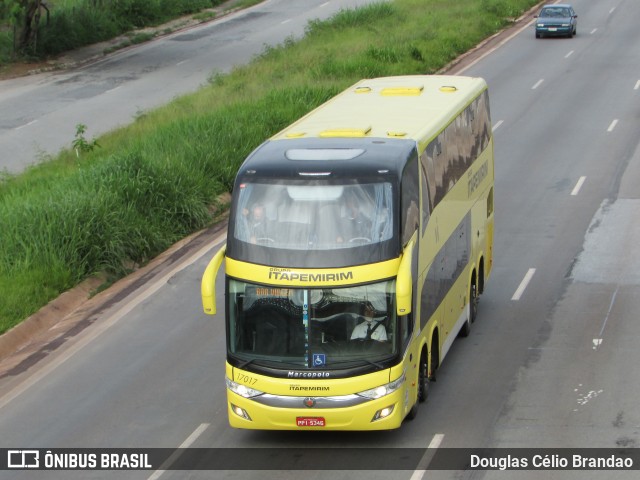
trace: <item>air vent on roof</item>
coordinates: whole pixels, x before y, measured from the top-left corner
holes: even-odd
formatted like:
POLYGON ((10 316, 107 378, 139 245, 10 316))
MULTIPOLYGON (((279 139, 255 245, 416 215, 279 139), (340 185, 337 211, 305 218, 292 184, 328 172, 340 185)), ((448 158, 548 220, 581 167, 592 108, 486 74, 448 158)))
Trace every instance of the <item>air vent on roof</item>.
POLYGON ((457 92, 457 87, 453 86, 441 86, 439 90, 442 92, 447 93, 457 92))
POLYGON ((369 93, 372 91, 370 87, 365 86, 361 86, 355 88, 354 92, 358 94, 363 93, 369 93))
POLYGON ((302 137, 306 135, 306 132, 290 132, 285 135, 288 138, 298 138, 302 137))
POLYGON ((388 131, 387 134, 388 137, 403 137, 407 135, 407 133, 406 132, 394 131, 388 131))
POLYGON ((416 86, 414 87, 392 87, 384 88, 380 91, 382 96, 418 96, 423 92, 424 88, 423 86, 416 86))
POLYGON ((371 131, 371 127, 370 126, 361 129, 353 128, 347 128, 331 129, 320 132, 319 137, 323 138, 342 137, 364 137, 371 131))

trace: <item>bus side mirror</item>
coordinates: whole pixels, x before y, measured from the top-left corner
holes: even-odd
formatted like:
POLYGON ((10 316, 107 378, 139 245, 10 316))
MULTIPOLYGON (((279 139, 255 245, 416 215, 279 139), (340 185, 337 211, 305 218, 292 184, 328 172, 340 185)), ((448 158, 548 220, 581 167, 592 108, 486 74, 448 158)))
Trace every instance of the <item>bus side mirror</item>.
POLYGON ((220 249, 214 256, 209 263, 203 275, 201 285, 201 294, 204 314, 215 315, 216 311, 215 278, 225 256, 226 250, 226 243, 220 249))
POLYGON ((406 247, 399 266, 396 285, 396 301, 397 315, 400 316, 410 314, 412 310, 412 286, 413 282, 412 277, 412 259, 414 243, 414 240, 411 240, 406 247))

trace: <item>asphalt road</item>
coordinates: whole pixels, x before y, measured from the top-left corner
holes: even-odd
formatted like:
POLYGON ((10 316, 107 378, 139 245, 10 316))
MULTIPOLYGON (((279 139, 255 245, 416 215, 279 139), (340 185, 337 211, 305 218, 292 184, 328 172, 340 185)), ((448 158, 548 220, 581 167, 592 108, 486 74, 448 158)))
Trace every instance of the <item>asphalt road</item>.
POLYGON ((27 166, 48 159, 64 148, 70 148, 79 123, 88 127, 85 137, 89 139, 130 123, 140 114, 167 103, 175 97, 194 91, 206 83, 213 73, 228 73, 234 66, 243 65, 264 51, 265 45, 278 45, 289 37, 301 37, 309 20, 328 18, 342 8, 350 8, 369 3, 373 0, 306 0, 302 2, 268 0, 251 8, 231 14, 201 26, 169 35, 158 40, 119 52, 77 70, 41 74, 0 82, 0 172, 18 173, 27 166))
MULTIPOLYGON (((608 448, 637 447, 640 443, 639 368, 640 255, 640 157, 638 132, 640 91, 639 3, 627 0, 573 1, 579 16, 578 35, 572 39, 536 39, 529 25, 506 41, 491 45, 487 54, 453 72, 484 77, 489 83, 496 150, 496 221, 494 269, 470 337, 455 341, 417 418, 396 431, 375 433, 258 432, 234 430, 227 426, 224 375, 225 348, 222 316, 206 317, 200 309, 199 287, 202 271, 221 239, 218 232, 180 259, 111 301, 93 317, 92 324, 57 348, 39 352, 44 360, 0 375, 0 448, 123 447, 409 447, 597 447, 608 448)), ((636 472, 480 471, 325 471, 294 471, 137 472, 128 474, 96 472, 47 472, 46 478, 86 478, 363 479, 534 479, 637 478, 636 472)), ((5 475, 1 478, 34 478, 34 472, 5 475)))

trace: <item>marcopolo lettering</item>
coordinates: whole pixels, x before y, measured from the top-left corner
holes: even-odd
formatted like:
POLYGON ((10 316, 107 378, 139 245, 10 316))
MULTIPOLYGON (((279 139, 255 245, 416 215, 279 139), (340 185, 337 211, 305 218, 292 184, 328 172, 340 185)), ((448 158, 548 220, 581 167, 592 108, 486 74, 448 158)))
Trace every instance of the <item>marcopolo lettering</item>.
POLYGON ((303 372, 295 371, 289 371, 287 376, 290 378, 330 378, 330 372, 322 371, 303 372))

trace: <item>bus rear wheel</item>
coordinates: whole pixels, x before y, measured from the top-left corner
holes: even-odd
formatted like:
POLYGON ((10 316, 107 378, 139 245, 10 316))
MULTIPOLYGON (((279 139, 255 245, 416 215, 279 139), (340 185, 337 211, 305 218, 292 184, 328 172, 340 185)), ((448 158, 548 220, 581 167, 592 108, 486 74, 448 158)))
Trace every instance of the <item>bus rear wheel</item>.
POLYGON ((472 309, 471 305, 466 306, 466 313, 467 317, 465 321, 462 325, 458 333, 459 338, 460 337, 467 337, 469 336, 471 331, 472 315, 471 311, 472 309))
POLYGON ((470 293, 470 319, 471 323, 475 322, 477 316, 479 299, 477 286, 476 286, 475 282, 471 284, 470 293))
POLYGON ((420 359, 419 369, 418 388, 418 402, 423 403, 427 400, 429 387, 428 363, 427 359, 427 355, 423 353, 420 359))

